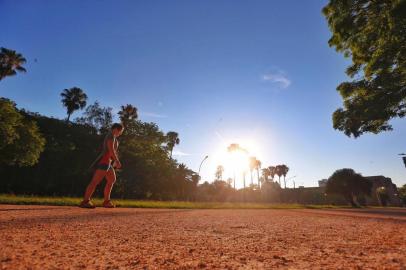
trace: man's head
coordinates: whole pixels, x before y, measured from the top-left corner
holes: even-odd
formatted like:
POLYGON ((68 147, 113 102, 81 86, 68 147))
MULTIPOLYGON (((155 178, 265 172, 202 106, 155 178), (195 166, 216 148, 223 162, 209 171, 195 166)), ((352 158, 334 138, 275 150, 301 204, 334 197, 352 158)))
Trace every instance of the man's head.
POLYGON ((113 136, 117 137, 121 135, 122 134, 124 130, 124 126, 122 124, 118 123, 114 123, 111 128, 113 136))

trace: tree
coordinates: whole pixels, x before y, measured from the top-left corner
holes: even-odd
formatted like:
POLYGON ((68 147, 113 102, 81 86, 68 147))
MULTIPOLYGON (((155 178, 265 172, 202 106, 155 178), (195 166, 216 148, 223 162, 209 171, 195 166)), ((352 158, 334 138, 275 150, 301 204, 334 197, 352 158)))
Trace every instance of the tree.
POLYGON ((382 186, 383 187, 378 187, 376 190, 376 194, 378 199, 381 206, 387 206, 388 203, 390 199, 386 188, 382 186))
POLYGON ((138 117, 137 108, 130 104, 128 104, 124 106, 121 106, 121 110, 118 113, 121 121, 125 128, 126 127, 129 125, 130 121, 136 120, 138 117))
POLYGON ((229 178, 227 178, 226 182, 231 188, 232 186, 233 180, 230 176, 229 178))
POLYGON ((87 95, 85 94, 83 90, 77 87, 74 87, 69 89, 64 89, 62 93, 60 94, 62 98, 62 103, 65 108, 66 106, 68 116, 66 120, 68 123, 71 115, 74 111, 85 108, 87 99, 87 95))
POLYGON ((177 194, 176 198, 179 199, 184 200, 188 198, 189 198, 188 194, 191 195, 193 187, 192 186, 194 182, 193 181, 193 176, 194 172, 192 170, 188 169, 186 165, 182 163, 177 166, 177 167, 174 173, 173 184, 172 182, 172 187, 175 187, 174 194, 177 194))
MULTIPOLYGON (((227 148, 228 153, 232 153, 231 154, 237 151, 241 147, 237 144, 230 144, 227 148)), ((236 186, 236 175, 235 168, 233 165, 233 187, 235 190, 236 186)))
MULTIPOLYGON (((241 145, 233 143, 227 147, 227 149, 228 153, 232 154, 237 152, 241 152, 246 154, 248 152, 243 148, 239 146, 241 145)), ((234 184, 234 188, 235 190, 236 178, 235 167, 233 165, 233 174, 234 184)))
POLYGON ((329 41, 329 45, 346 56, 352 58, 352 64, 347 68, 346 73, 353 80, 341 83, 337 88, 344 101, 343 107, 336 110, 333 114, 333 124, 334 128, 344 132, 347 136, 357 137, 366 132, 378 133, 382 131, 393 130, 388 120, 398 117, 403 118, 406 114, 406 0, 356 0, 350 1, 330 0, 329 4, 323 8, 323 12, 328 22, 332 35, 329 41))
POLYGON ((283 175, 284 179, 284 187, 286 190, 286 176, 289 170, 289 167, 284 164, 282 165, 280 165, 281 174, 283 175))
POLYGON ((176 132, 171 131, 166 134, 167 142, 167 147, 170 152, 170 158, 172 158, 172 157, 173 150, 176 144, 177 146, 180 142, 179 136, 177 132, 176 132))
POLYGON ((259 170, 261 169, 261 161, 257 159, 255 164, 255 168, 257 172, 258 187, 260 188, 261 187, 260 180, 260 174, 259 170))
POLYGON ((276 182, 270 181, 266 181, 262 184, 261 193, 262 197, 264 201, 272 203, 276 203, 281 202, 281 197, 280 199, 281 194, 281 190, 280 185, 279 186, 276 182))
POLYGON ((16 104, 6 98, 0 98, 0 164, 5 165, 32 166, 37 162, 43 149, 44 151, 45 140, 38 128, 35 122, 28 119, 16 109, 16 104))
POLYGON ((269 171, 269 176, 271 176, 272 180, 273 181, 274 181, 274 177, 276 174, 276 167, 274 166, 270 166, 268 167, 269 171))
POLYGON ((215 201, 222 202, 226 201, 230 198, 233 193, 234 190, 232 188, 228 183, 224 181, 217 180, 212 183, 205 182, 198 187, 198 194, 199 200, 204 201, 215 201))
POLYGON ((243 180, 243 187, 245 190, 246 186, 246 172, 247 174, 246 170, 243 170, 242 174, 243 180))
MULTIPOLYGON (((80 196, 92 175, 89 167, 99 153, 104 137, 101 133, 96 131, 96 127, 100 127, 97 123, 105 123, 105 119, 95 121, 99 117, 89 117, 91 124, 78 122, 68 123, 64 120, 55 119, 37 114, 21 111, 24 121, 35 121, 46 141, 45 149, 41 154, 37 163, 33 166, 20 168, 16 162, 2 163, 9 153, 20 156, 32 153, 31 148, 42 146, 39 142, 31 144, 26 138, 24 133, 24 141, 14 144, 20 148, 13 149, 4 147, 18 140, 12 141, 15 123, 18 119, 5 109, 0 109, 0 170, 2 178, 0 182, 0 193, 4 193, 69 196, 80 196), (4 124, 10 121, 12 125, 4 124)), ((194 199, 197 193, 198 175, 181 164, 169 158, 166 146, 167 139, 165 135, 156 124, 132 119, 126 129, 127 132, 120 137, 120 156, 124 169, 117 173, 117 180, 116 187, 113 191, 113 197, 120 198, 167 200, 185 200, 194 199)), ((99 105, 95 105, 90 111, 100 112, 91 115, 104 115, 99 113, 107 110, 99 105)), ((32 127, 25 128, 20 131, 31 134, 32 127)))
POLYGON ((124 169, 120 175, 127 197, 131 197, 162 200, 171 199, 175 199, 179 196, 183 196, 179 192, 180 188, 184 186, 183 180, 179 180, 182 176, 184 171, 182 167, 178 170, 177 164, 174 160, 170 160, 168 156, 168 151, 164 145, 166 138, 163 133, 155 123, 146 123, 139 121, 133 121, 126 130, 127 132, 120 137, 120 155, 124 169))
POLYGON ((274 172, 278 177, 278 181, 280 186, 281 186, 281 182, 280 178, 283 174, 283 169, 282 165, 277 165, 275 168, 274 172))
POLYGON ((405 183, 402 187, 398 188, 398 195, 404 207, 406 204, 406 185, 405 183))
POLYGON ((256 167, 257 163, 257 161, 256 157, 250 157, 249 160, 249 167, 251 179, 251 185, 253 185, 253 171, 256 167))
POLYGON ((342 196, 354 207, 358 206, 357 200, 357 196, 364 195, 370 196, 372 186, 372 182, 360 174, 356 173, 353 169, 344 168, 336 171, 329 178, 326 185, 326 194, 337 194, 342 196))
POLYGON ((263 168, 262 171, 262 175, 263 183, 268 182, 269 179, 268 178, 270 175, 270 169, 268 168, 263 168))
POLYGON ((83 114, 83 116, 75 119, 75 122, 93 127, 96 131, 100 134, 106 133, 110 128, 112 124, 113 120, 112 109, 111 107, 104 107, 100 106, 99 102, 95 100, 95 103, 88 106, 83 114))
POLYGON ((215 175, 215 180, 221 180, 221 182, 223 177, 224 167, 221 165, 217 166, 217 167, 215 175))
POLYGON ((22 65, 26 63, 26 59, 19 53, 13 50, 7 49, 1 46, 0 51, 0 81, 6 77, 9 76, 13 76, 17 74, 17 70, 19 72, 26 72, 26 70, 22 65))

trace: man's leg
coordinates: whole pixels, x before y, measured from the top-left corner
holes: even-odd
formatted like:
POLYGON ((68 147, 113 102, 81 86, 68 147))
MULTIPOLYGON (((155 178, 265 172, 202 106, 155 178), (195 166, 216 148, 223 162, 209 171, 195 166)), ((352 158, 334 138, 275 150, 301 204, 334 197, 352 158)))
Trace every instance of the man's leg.
POLYGON ((111 168, 107 171, 106 176, 106 178, 107 182, 104 191, 104 201, 106 202, 110 201, 110 197, 112 188, 116 180, 116 177, 115 172, 113 168, 111 168))
POLYGON ((97 169, 95 172, 91 181, 87 187, 84 197, 84 201, 89 201, 95 190, 97 186, 103 179, 106 175, 106 171, 97 169))

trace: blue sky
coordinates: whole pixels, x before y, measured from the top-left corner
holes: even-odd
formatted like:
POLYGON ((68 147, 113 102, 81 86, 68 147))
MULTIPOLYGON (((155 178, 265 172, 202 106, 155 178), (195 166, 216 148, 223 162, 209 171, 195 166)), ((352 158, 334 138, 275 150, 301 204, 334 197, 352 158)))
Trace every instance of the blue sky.
MULTIPOLYGON (((405 151, 406 128, 403 120, 392 121, 395 131, 376 135, 367 134, 357 139, 349 138, 332 128, 331 113, 342 104, 341 98, 334 88, 346 78, 344 71, 349 62, 327 45, 330 33, 321 10, 328 1, 269 1, 265 0, 245 1, 218 0, 198 1, 24 1, 0 0, 0 24, 2 28, 0 35, 0 46, 15 49, 27 58, 27 73, 6 79, 0 83, 0 95, 15 100, 20 107, 46 115, 65 118, 65 111, 60 102, 60 93, 63 89, 78 86, 85 90, 92 104, 96 99, 103 105, 118 109, 120 105, 129 103, 138 107, 141 120, 155 122, 165 131, 175 130, 180 134, 181 144, 175 148, 176 158, 196 171, 204 155, 210 155, 201 172, 203 180, 213 180, 216 166, 224 162, 225 147, 231 142, 239 143, 266 165, 286 164, 291 168, 288 177, 295 176, 296 185, 315 186, 320 179, 329 177, 336 169, 350 167, 365 175, 384 175, 392 178, 397 185, 406 183, 406 170, 397 154, 405 151)), ((288 186, 292 186, 292 180, 288 181, 288 186)))

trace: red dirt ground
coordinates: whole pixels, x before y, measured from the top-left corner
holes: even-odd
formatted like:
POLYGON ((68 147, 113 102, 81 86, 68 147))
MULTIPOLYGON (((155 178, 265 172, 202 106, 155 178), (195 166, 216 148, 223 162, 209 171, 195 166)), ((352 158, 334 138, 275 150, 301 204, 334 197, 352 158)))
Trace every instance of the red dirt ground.
POLYGON ((328 210, 203 210, 107 209, 99 208, 90 210, 73 207, 0 205, 0 269, 406 269, 406 209, 328 210))

